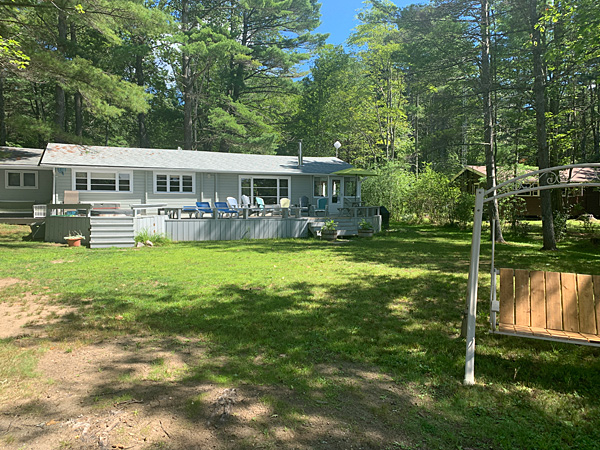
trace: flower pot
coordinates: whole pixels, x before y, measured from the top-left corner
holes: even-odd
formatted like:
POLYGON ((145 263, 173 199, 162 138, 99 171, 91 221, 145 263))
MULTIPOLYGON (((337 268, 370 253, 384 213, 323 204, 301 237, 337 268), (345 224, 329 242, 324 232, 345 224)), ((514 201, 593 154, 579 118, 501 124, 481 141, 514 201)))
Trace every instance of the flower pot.
POLYGON ((66 241, 69 247, 80 247, 81 245, 82 238, 65 238, 66 241))
POLYGON ((361 237, 372 237, 374 234, 374 230, 372 229, 359 229, 358 232, 358 236, 361 237))
POLYGON ((338 231, 336 230, 321 230, 321 238, 322 240, 326 240, 333 241, 337 239, 338 231))

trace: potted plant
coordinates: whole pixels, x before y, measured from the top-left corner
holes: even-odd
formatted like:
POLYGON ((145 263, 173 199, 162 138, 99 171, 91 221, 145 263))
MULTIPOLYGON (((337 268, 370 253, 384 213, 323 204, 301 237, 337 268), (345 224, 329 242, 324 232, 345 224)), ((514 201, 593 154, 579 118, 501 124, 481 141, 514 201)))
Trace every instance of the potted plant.
POLYGON ((338 233, 337 228, 337 224, 334 220, 330 220, 325 222, 321 229, 321 239, 328 240, 332 241, 337 239, 337 235, 338 233))
POLYGON ((70 232, 69 235, 64 237, 64 238, 67 243, 69 247, 77 247, 81 246, 81 241, 85 239, 85 236, 78 232, 70 232))
POLYGON ((372 237, 374 233, 374 229, 371 223, 365 219, 362 219, 358 226, 358 236, 361 237, 372 237))

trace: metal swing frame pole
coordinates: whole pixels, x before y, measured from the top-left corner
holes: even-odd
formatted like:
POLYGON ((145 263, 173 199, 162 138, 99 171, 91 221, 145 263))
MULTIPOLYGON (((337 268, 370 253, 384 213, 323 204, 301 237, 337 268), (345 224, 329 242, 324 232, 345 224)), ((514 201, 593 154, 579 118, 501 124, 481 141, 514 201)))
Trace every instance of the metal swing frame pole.
POLYGON ((468 278, 467 303, 468 312, 467 321, 466 350, 464 385, 475 385, 474 372, 475 346, 475 336, 477 305, 478 277, 481 239, 482 220, 484 200, 485 193, 484 189, 477 189, 475 202, 473 230, 469 271, 468 278))

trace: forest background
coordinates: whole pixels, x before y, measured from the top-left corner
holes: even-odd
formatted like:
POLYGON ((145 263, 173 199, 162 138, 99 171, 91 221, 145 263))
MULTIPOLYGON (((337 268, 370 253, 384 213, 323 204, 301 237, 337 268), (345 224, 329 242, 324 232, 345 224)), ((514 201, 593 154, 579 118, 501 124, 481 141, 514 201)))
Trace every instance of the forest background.
MULTIPOLYGON (((438 173, 455 174, 463 164, 485 164, 488 169, 487 186, 496 184, 496 167, 525 165, 543 168, 561 164, 600 161, 600 93, 598 85, 600 54, 600 4, 595 0, 438 0, 401 8, 388 1, 366 1, 346 47, 325 44, 326 36, 313 31, 319 26, 320 4, 315 0, 89 0, 0 0, 0 145, 43 148, 48 141, 86 144, 274 154, 295 154, 302 139, 304 155, 325 156, 337 154, 333 142, 340 141, 339 157, 358 166, 398 170, 415 176, 431 167, 438 173), (301 73, 310 57, 309 74, 301 73)), ((547 191, 542 192, 544 225, 551 225, 556 207, 547 191)), ((544 229, 544 247, 552 248, 550 229, 544 229)), ((490 218, 498 218, 497 210, 491 205, 490 218)))

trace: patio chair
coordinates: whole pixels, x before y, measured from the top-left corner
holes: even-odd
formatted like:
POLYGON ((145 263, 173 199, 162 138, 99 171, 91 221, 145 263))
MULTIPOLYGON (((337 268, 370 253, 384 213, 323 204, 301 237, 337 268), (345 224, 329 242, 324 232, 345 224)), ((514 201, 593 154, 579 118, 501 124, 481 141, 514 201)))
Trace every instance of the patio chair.
POLYGON ((327 216, 328 214, 328 198, 324 197, 317 199, 317 203, 316 207, 311 207, 312 210, 311 215, 313 215, 313 214, 318 217, 322 212, 323 216, 327 216))
POLYGON ((300 196, 298 207, 299 205, 300 216, 302 216, 305 212, 307 216, 310 212, 310 205, 309 200, 307 196, 302 196, 301 198, 300 196))
POLYGON ((243 195, 241 196, 242 208, 250 208, 251 206, 250 198, 246 195, 243 195))
POLYGON ((196 202, 196 206, 182 206, 182 212, 188 212, 191 219, 192 213, 197 218, 203 218, 204 214, 213 214, 213 211, 210 205, 210 202, 196 202))
POLYGON ((239 217, 239 212, 236 210, 230 208, 228 203, 226 202, 215 202, 215 206, 219 215, 219 217, 228 217, 230 218, 235 217, 239 217))
POLYGON ((267 212, 264 201, 261 197, 255 197, 255 199, 257 207, 257 211, 259 215, 265 216, 267 212))
POLYGON ((227 197, 226 201, 231 209, 238 209, 239 207, 239 205, 236 198, 232 197, 227 197))
POLYGON ((290 202, 289 198, 281 198, 278 206, 277 209, 273 210, 273 215, 275 215, 283 217, 284 215, 284 210, 288 210, 289 213, 290 202))

